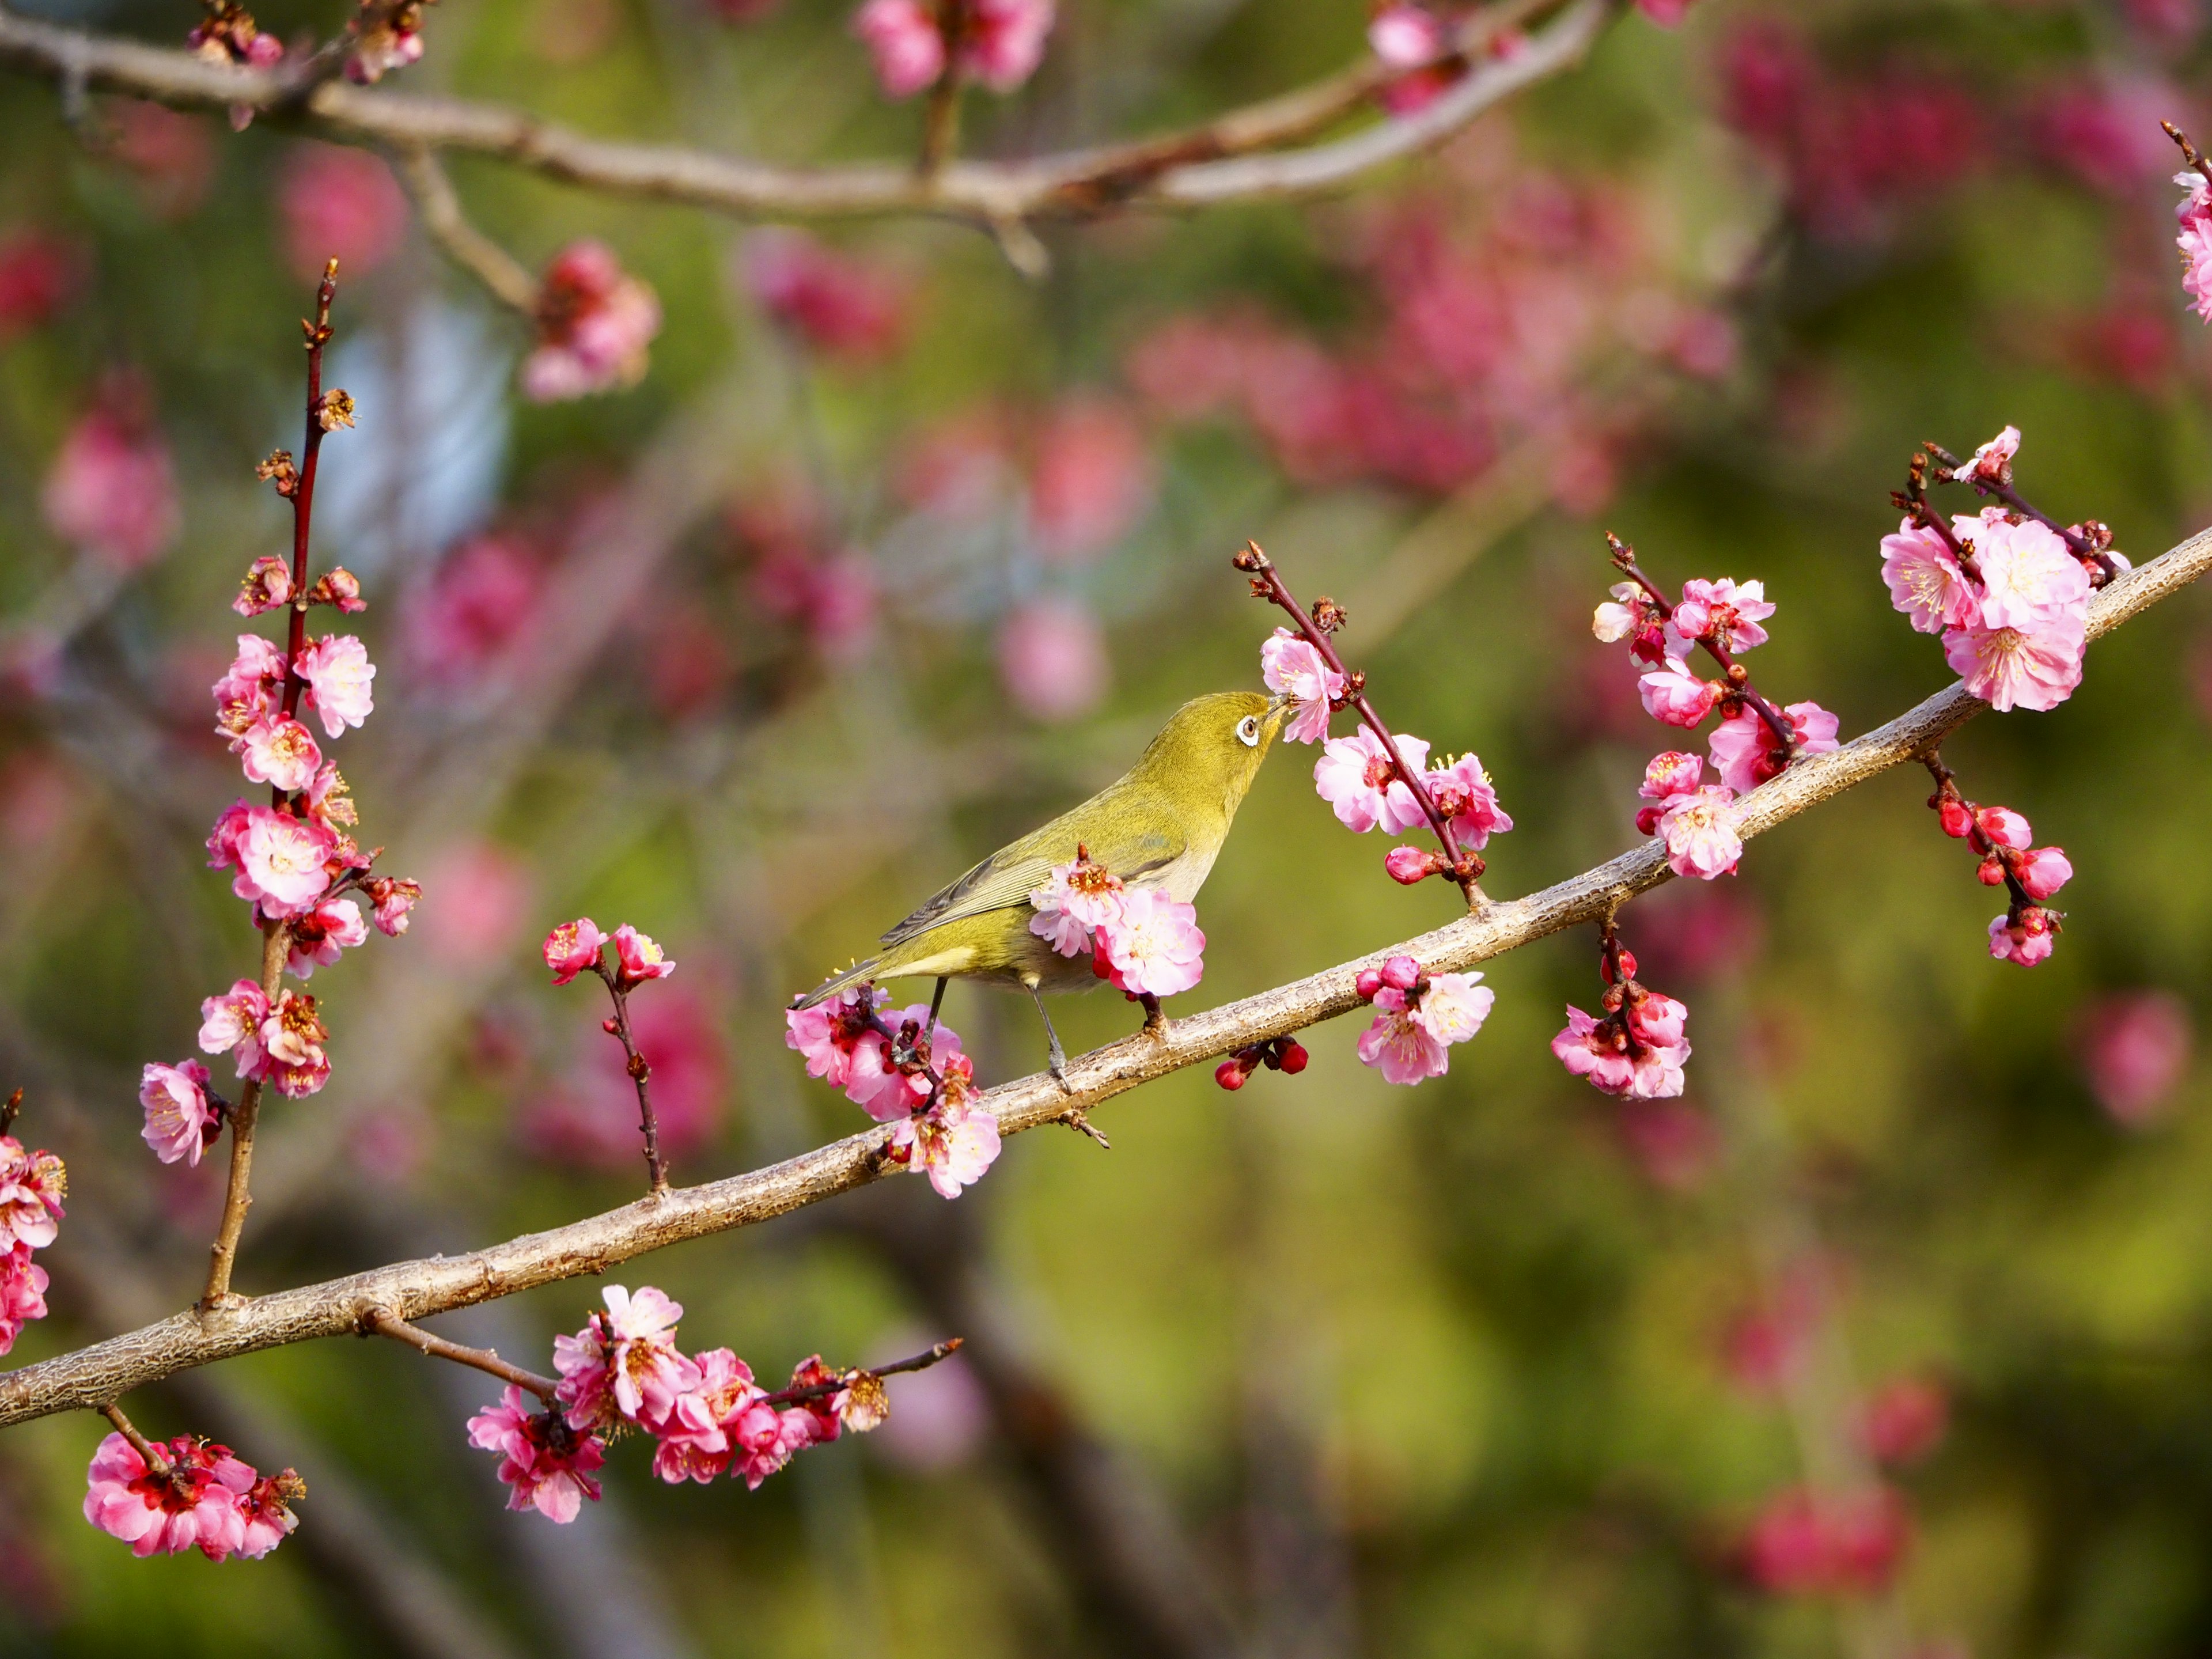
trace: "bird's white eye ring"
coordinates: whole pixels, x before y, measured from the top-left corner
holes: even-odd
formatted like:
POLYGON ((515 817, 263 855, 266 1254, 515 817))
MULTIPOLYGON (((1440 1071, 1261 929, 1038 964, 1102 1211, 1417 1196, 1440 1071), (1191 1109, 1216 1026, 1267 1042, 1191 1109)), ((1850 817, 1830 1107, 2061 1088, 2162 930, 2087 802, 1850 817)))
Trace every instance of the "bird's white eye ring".
POLYGON ((1256 746, 1259 740, 1260 728, 1257 715, 1248 715, 1239 721, 1235 730, 1237 737, 1247 747, 1256 746))

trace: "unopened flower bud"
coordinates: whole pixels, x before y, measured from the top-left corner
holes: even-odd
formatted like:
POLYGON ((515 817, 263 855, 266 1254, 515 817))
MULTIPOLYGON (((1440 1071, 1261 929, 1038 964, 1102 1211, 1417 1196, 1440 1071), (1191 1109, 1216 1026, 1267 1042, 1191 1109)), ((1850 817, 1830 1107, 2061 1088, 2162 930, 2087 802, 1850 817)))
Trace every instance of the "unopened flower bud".
POLYGON ((1411 957, 1397 956, 1387 960, 1381 969, 1382 983, 1401 991, 1413 990, 1421 977, 1420 965, 1411 957))
POLYGON ((1304 1047, 1294 1040, 1285 1040, 1279 1045, 1279 1069, 1288 1075, 1296 1075, 1306 1068, 1310 1056, 1304 1047))
MULTIPOLYGON (((1632 951, 1624 947, 1618 948, 1619 978, 1623 981, 1634 978, 1638 967, 1637 959, 1632 951)), ((1613 957, 1601 954, 1601 974, 1605 982, 1609 985, 1616 981, 1613 957)))
POLYGON ((611 1036, 618 1036, 620 1028, 617 1021, 611 1017, 602 1019, 602 1030, 611 1036))
POLYGON ((1443 861, 1438 854, 1410 846, 1401 845, 1394 848, 1385 855, 1385 870, 1393 880, 1408 886, 1418 884, 1443 868, 1443 861))
POLYGON ((1361 969, 1355 980, 1355 991, 1363 1001, 1371 1001, 1384 983, 1381 971, 1373 968, 1361 969))
POLYGON ((2003 884, 2005 878, 2005 870, 2002 860, 1994 854, 1983 860, 1978 868, 1978 877, 1984 885, 1996 886, 2003 884))
POLYGON ((1972 816, 1964 801, 1953 798, 1942 799, 1938 807, 1940 822, 1944 833, 1954 838, 1966 838, 1972 825, 1972 816))
POLYGON ((1236 1059, 1224 1060, 1215 1072, 1215 1080, 1222 1089, 1233 1092, 1243 1087, 1247 1079, 1247 1073, 1236 1059))
POLYGON ((366 609, 358 579, 342 567, 335 567, 314 584, 308 594, 308 603, 334 605, 343 612, 354 614, 366 609))

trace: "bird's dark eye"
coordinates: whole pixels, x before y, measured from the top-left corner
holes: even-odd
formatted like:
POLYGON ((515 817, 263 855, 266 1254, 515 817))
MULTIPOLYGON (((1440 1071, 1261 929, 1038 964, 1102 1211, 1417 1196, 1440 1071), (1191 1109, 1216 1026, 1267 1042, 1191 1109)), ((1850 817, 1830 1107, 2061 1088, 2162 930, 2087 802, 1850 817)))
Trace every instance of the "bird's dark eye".
POLYGON ((1246 747, 1256 746, 1259 739, 1260 729, 1257 715, 1248 715, 1239 721, 1235 730, 1237 738, 1246 747))

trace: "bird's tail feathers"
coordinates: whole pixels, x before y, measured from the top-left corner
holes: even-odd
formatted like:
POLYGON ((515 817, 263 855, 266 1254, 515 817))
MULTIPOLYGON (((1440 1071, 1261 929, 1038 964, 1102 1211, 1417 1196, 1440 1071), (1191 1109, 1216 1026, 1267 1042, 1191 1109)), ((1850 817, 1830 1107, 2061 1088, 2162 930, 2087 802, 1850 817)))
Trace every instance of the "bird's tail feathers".
POLYGON ((880 967, 883 958, 877 957, 866 959, 830 977, 794 1002, 792 1006, 795 1012, 809 1009, 850 988, 870 979, 880 967))

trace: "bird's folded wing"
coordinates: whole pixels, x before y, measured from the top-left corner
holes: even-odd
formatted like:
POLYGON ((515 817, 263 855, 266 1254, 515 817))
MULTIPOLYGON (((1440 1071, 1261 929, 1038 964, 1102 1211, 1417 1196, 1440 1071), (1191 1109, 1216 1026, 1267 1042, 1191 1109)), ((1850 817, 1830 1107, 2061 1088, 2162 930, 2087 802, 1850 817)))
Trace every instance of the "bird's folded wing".
MULTIPOLYGON (((1031 893, 1048 882, 1054 865, 1072 860, 1074 846, 1057 847, 1050 825, 986 859, 937 893, 881 938, 883 946, 895 946, 928 929, 998 909, 1028 905, 1031 893)), ((1092 858, 1125 882, 1139 882, 1142 877, 1173 863, 1186 850, 1186 840, 1151 832, 1124 847, 1090 849, 1092 858)))

